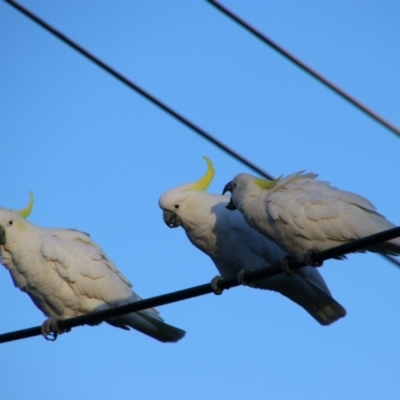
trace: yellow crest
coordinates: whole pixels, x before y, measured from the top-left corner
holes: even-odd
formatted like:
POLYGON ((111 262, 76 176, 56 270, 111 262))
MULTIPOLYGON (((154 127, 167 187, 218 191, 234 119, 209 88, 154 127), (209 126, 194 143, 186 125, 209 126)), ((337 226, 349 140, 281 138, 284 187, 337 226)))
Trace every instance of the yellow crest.
POLYGON ((281 175, 280 177, 275 180, 268 180, 259 178, 255 178, 254 182, 255 182, 256 185, 262 189, 269 190, 267 189, 272 189, 278 182, 282 177, 281 175))
POLYGON ((33 194, 31 191, 29 192, 30 196, 29 202, 28 204, 24 209, 16 211, 14 212, 26 219, 30 214, 32 210, 34 199, 33 194))
POLYGON ((204 156, 203 158, 204 158, 207 164, 207 170, 204 176, 187 188, 187 189, 192 190, 206 190, 210 184, 214 176, 215 172, 213 165, 211 161, 208 157, 204 156))

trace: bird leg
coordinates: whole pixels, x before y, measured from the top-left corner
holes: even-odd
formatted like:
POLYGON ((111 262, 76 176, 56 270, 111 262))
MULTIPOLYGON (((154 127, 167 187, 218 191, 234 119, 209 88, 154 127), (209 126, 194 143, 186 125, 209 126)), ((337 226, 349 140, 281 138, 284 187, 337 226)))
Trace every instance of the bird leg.
POLYGON ((211 281, 210 285, 214 292, 214 294, 218 295, 222 294, 223 290, 218 286, 218 282, 223 280, 224 279, 220 276, 215 276, 211 281))
POLYGON ((314 252, 310 250, 305 255, 304 259, 304 263, 305 263, 308 265, 315 267, 321 267, 323 264, 323 260, 322 262, 318 262, 314 261, 313 256, 314 252))
POLYGON ((250 282, 245 279, 246 269, 241 269, 243 270, 240 270, 237 276, 237 279, 239 283, 245 286, 254 287, 254 283, 252 282, 250 282))
POLYGON ((53 341, 55 341, 59 333, 60 334, 70 331, 70 329, 66 330, 60 328, 58 324, 58 321, 65 319, 57 316, 53 316, 44 321, 41 327, 42 334, 46 340, 53 341))
POLYGON ((290 276, 292 276, 297 273, 297 269, 294 269, 290 267, 290 262, 292 262, 295 260, 290 256, 286 256, 281 262, 281 267, 285 275, 290 276))

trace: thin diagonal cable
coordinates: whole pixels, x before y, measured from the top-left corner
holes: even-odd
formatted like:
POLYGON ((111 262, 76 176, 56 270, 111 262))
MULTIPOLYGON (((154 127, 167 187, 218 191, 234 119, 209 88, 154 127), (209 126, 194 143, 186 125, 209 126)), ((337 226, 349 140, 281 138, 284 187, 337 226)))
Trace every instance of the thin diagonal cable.
POLYGON ((10 0, 5 0, 6 2, 14 7, 48 31, 73 48, 87 58, 122 82, 154 104, 188 127, 220 149, 236 159, 254 171, 268 179, 273 179, 270 174, 269 174, 253 163, 205 131, 161 101, 146 91, 101 60, 60 32, 43 20, 26 8, 14 1, 10 0))
POLYGON ((400 261, 398 260, 399 259, 390 255, 381 255, 397 267, 400 268, 400 261))
POLYGON ((273 41, 230 10, 215 0, 206 0, 211 4, 227 16, 229 17, 262 41, 285 57, 289 60, 333 91, 379 123, 400 137, 400 129, 380 116, 375 112, 367 107, 359 101, 316 71, 307 65, 302 61, 290 53, 285 49, 273 41))
MULTIPOLYGON (((202 285, 154 297, 117 307, 72 318, 58 321, 58 324, 61 329, 69 329, 79 326, 92 323, 97 323, 124 314, 135 312, 192 298, 216 292, 209 282, 202 285)), ((317 253, 311 254, 311 261, 321 263, 329 259, 342 256, 350 252, 354 252, 365 248, 400 236, 400 226, 392 229, 385 231, 360 239, 317 253)), ((284 270, 293 272, 305 266, 305 264, 296 261, 292 259, 285 259, 284 262, 279 261, 270 266, 254 271, 246 271, 243 277, 245 281, 251 282, 283 273, 284 270)), ((0 343, 8 342, 41 335, 41 326, 31 328, 7 333, 0 335, 0 343)), ((236 278, 218 280, 216 283, 220 291, 241 285, 236 278)))

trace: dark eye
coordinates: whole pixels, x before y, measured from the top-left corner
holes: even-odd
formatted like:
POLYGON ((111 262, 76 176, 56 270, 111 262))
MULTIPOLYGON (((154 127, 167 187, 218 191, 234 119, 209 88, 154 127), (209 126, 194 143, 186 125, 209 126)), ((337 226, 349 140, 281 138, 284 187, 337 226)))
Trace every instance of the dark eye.
POLYGON ((11 226, 13 223, 13 221, 11 219, 8 224, 11 226))
POLYGON ((179 208, 179 204, 175 204, 174 208, 175 206, 175 209, 177 209, 179 208))
POLYGON ((233 184, 233 188, 236 188, 237 186, 237 182, 234 182, 233 184))

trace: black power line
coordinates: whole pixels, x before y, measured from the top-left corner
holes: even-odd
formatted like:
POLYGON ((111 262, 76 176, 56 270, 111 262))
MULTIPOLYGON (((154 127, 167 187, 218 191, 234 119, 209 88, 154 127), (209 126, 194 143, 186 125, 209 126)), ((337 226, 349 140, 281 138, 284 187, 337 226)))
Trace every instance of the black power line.
POLYGON ((342 255, 360 250, 365 249, 376 244, 388 241, 400 236, 400 227, 396 227, 391 229, 362 238, 351 242, 346 243, 342 245, 328 249, 322 252, 315 254, 310 260, 317 262, 322 262, 328 259, 340 257, 342 255))
POLYGON ((5 0, 6 2, 14 7, 48 31, 73 48, 87 58, 122 82, 154 104, 210 142, 254 171, 268 179, 273 179, 272 176, 250 161, 245 158, 235 151, 204 130, 152 95, 133 82, 116 70, 104 62, 84 48, 53 27, 26 8, 14 1, 10 0, 5 0))
POLYGON ((206 0, 227 16, 229 17, 269 46, 271 47, 289 60, 333 91, 378 122, 394 133, 400 136, 400 129, 395 126, 364 105, 359 101, 350 95, 316 71, 282 47, 273 41, 230 10, 215 0, 206 0))
MULTIPOLYGON (((215 293, 215 289, 209 283, 190 288, 154 297, 117 307, 68 319, 58 321, 58 326, 62 329, 67 329, 91 323, 98 323, 105 320, 125 314, 189 299, 211 293, 215 293)), ((326 260, 343 256, 347 253, 365 249, 366 247, 390 240, 400 236, 400 226, 392 229, 385 231, 357 240, 329 249, 319 253, 310 254, 311 262, 316 263, 321 263, 326 260)), ((270 277, 282 273, 289 270, 294 272, 305 265, 287 257, 284 261, 275 263, 268 267, 254 271, 246 271, 243 277, 246 282, 253 282, 259 279, 270 277)), ((0 335, 0 343, 8 342, 40 335, 42 335, 41 326, 31 328, 12 332, 0 335)), ((226 280, 218 280, 216 284, 220 290, 227 289, 241 285, 236 278, 226 280)))

